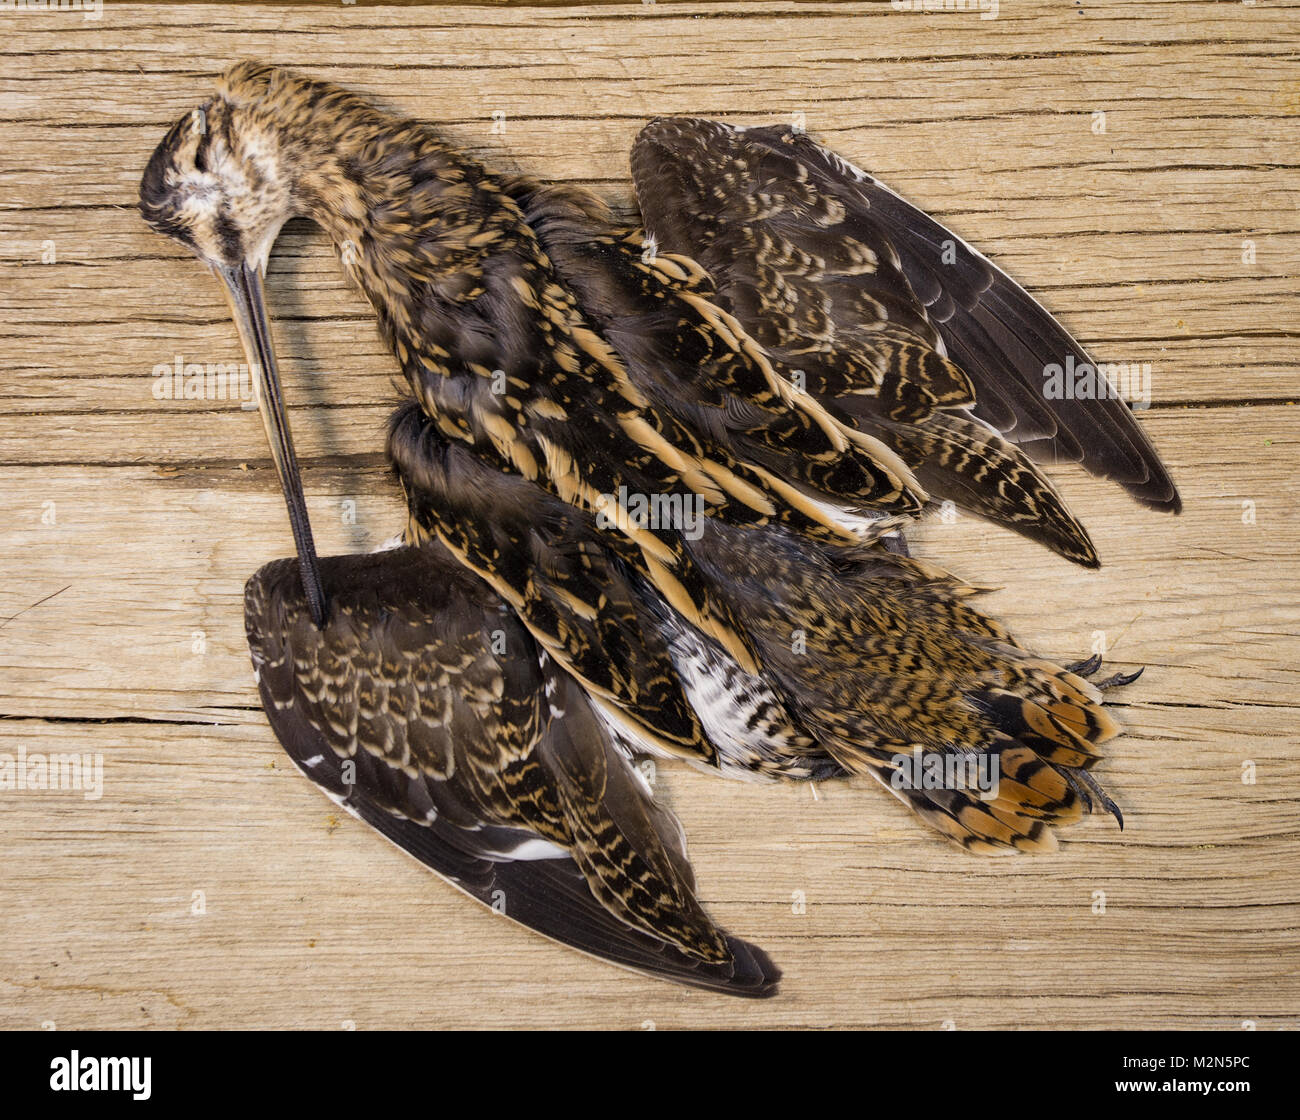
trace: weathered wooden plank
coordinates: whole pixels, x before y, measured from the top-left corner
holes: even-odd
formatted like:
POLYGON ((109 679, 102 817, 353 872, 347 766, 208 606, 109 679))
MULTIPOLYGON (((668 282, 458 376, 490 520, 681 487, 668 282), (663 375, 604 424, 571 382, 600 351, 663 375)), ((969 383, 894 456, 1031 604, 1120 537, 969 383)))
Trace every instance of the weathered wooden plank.
MULTIPOLYGON (((1225 363, 1242 373, 1242 394, 1273 400, 1286 396, 1295 355, 1294 330, 1268 314, 1276 296, 1295 282, 1294 147, 1287 121, 1287 59, 1254 41, 1218 42, 1206 39, 1221 14, 1195 4, 1171 41, 1196 42, 1197 51, 1151 51, 1138 36, 1151 30, 1146 16, 1107 20, 1105 42, 1067 20, 1054 51, 1041 50, 1041 12, 1005 31, 1022 50, 993 54, 959 37, 937 60, 933 30, 902 12, 824 10, 825 22, 786 18, 781 37, 763 31, 763 18, 725 21, 725 37, 705 21, 652 10, 584 23, 580 81, 567 54, 557 63, 555 43, 575 34, 568 14, 481 13, 453 28, 438 13, 408 12, 403 56, 389 51, 396 27, 342 12, 349 39, 381 46, 390 68, 358 65, 356 48, 341 48, 319 21, 294 30, 313 37, 315 71, 365 87, 412 112, 426 113, 431 85, 449 134, 490 160, 600 185, 616 199, 626 195, 623 169, 627 144, 642 119, 658 111, 732 111, 700 101, 718 94, 717 72, 753 74, 764 89, 726 92, 748 104, 759 91, 770 115, 802 111, 810 126, 983 244, 1066 315, 1086 341, 1156 365, 1155 382, 1164 401, 1206 400, 1225 363), (704 86, 689 79, 665 88, 652 61, 699 27, 727 61, 704 86), (1090 132, 1098 81, 1061 81, 1062 66, 1100 52, 1102 67, 1123 63, 1110 52, 1145 51, 1133 82, 1106 82, 1107 133, 1090 132), (486 49, 509 52, 509 67, 476 50, 473 66, 452 68, 411 47, 409 31, 422 32, 447 48, 482 32, 484 18, 494 30, 486 49), (1206 51, 1230 64, 1208 86, 1206 51), (1131 330, 1134 300, 1147 307, 1143 332, 1131 330), (507 113, 504 136, 491 135, 493 108, 507 113), (1015 83, 989 82, 989 67, 1015 73, 1015 83), (928 85, 942 70, 946 94, 940 103, 928 85), (1242 243, 1254 242, 1255 264, 1242 263, 1242 243), (647 99, 642 107, 623 104, 630 91, 647 99), (807 74, 818 74, 816 97, 808 97, 807 74), (572 143, 576 117, 581 118, 583 143, 572 143), (1054 91, 1046 105, 1037 96, 1040 86, 1054 91), (1187 159, 1193 141, 1204 156, 1187 159)), ((15 130, 2 255, 12 263, 31 263, 50 241, 63 265, 4 271, 12 315, 32 325, 11 342, 29 351, 42 333, 68 336, 50 347, 45 367, 26 362, 3 391, 22 397, 24 410, 111 406, 83 383, 72 393, 34 383, 44 370, 84 370, 87 358, 62 346, 93 348, 123 320, 139 323, 140 303, 158 283, 193 285, 176 254, 143 231, 131 212, 136 171, 167 119, 191 105, 211 77, 186 71, 151 74, 154 95, 142 99, 136 66, 105 67, 122 47, 87 51, 88 32, 62 22, 57 40, 68 48, 27 53, 31 71, 0 94, 15 130), (117 282, 106 295, 115 312, 74 333, 54 329, 82 316, 89 263, 106 259, 117 282), (71 106, 63 66, 96 74, 96 100, 71 106), (71 222, 47 205, 55 189, 61 204, 87 207, 71 222), (56 169, 44 157, 53 147, 63 155, 56 169)), ((235 26, 214 17, 206 39, 230 44, 211 66, 280 40, 284 21, 262 13, 235 26)), ((345 345, 325 336, 331 353, 373 359, 374 338, 348 326, 345 345)), ((339 313, 337 276, 321 272, 328 293, 296 310, 328 320, 339 313)), ((133 390, 110 379, 102 393, 129 401, 133 390)), ((200 290, 198 311, 210 318, 217 301, 200 290)), ((295 284, 314 290, 318 262, 295 284)))
MULTIPOLYGON (((1018 0, 995 19, 896 12, 885 3, 470 7, 108 5, 100 22, 69 14, 7 18, 0 101, 0 752, 74 750, 103 756, 103 794, 0 791, 6 874, 0 881, 0 1026, 642 1026, 1177 1027, 1294 1026, 1298 1007, 1296 666, 1300 663, 1300 433, 1295 422, 1298 219, 1294 4, 1070 4, 1018 0), (286 762, 257 708, 240 620, 243 579, 292 546, 257 422, 229 401, 155 401, 150 373, 159 362, 240 360, 218 290, 188 259, 145 229, 132 210, 140 168, 165 125, 200 99, 229 60, 253 55, 297 65, 444 124, 448 135, 494 165, 584 183, 626 206, 626 147, 647 116, 678 111, 763 121, 803 113, 808 128, 953 225, 1044 298, 1101 358, 1152 363, 1152 408, 1142 416, 1180 481, 1187 507, 1179 519, 1143 513, 1114 490, 1061 466, 1054 476, 1097 540, 1107 567, 1088 574, 968 517, 920 529, 914 547, 975 582, 1002 585, 983 602, 1034 646, 1061 658, 1084 655, 1102 635, 1116 666, 1148 665, 1146 676, 1115 701, 1128 733, 1108 747, 1102 773, 1126 812, 1126 832, 1098 819, 1070 831, 1056 856, 1006 860, 960 859, 867 783, 752 788, 662 766, 658 790, 684 819, 707 904, 728 926, 768 947, 787 971, 782 997, 758 1007, 644 982, 548 945, 476 909, 328 804, 286 762)), ((374 548, 400 526, 402 505, 380 459, 392 370, 361 297, 346 288, 322 236, 302 224, 287 231, 268 280, 314 523, 324 552, 374 548)))
MULTIPOLYGON (((1106 234, 1087 235, 1081 248, 1050 236, 978 237, 966 216, 954 224, 1049 303, 1101 357, 1151 362, 1154 399, 1165 403, 1204 400, 1216 393, 1225 360, 1242 372, 1241 396, 1279 397, 1295 384, 1290 374, 1297 350, 1294 325, 1277 319, 1272 309, 1295 289, 1285 259, 1300 251, 1300 238, 1295 233, 1257 238, 1256 247, 1273 254, 1273 262, 1244 267, 1240 235, 1162 235, 1158 253, 1150 253, 1143 238, 1106 234), (1134 321, 1135 302, 1146 311, 1140 323, 1134 321)), ((8 236, 9 252, 22 252, 27 259, 0 266, 7 279, 2 305, 7 319, 0 341, 20 359, 19 376, 0 386, 0 398, 27 398, 29 407, 72 409, 110 406, 108 401, 82 397, 90 375, 138 376, 183 348, 200 360, 224 360, 221 349, 237 349, 217 284, 148 232, 133 211, 117 210, 90 215, 77 233, 48 221, 25 224, 21 237, 8 236), (147 345, 105 354, 101 341, 129 329, 147 345), (54 391, 32 400, 33 379, 44 369, 54 391), (153 294, 159 289, 185 294, 183 299, 162 307, 153 294), (55 253, 52 264, 38 263, 43 246, 55 253), (87 290, 100 296, 88 315, 87 290), (103 368, 126 359, 125 369, 103 368)), ((304 221, 283 234, 269 280, 276 313, 312 325, 281 332, 292 343, 299 329, 336 371, 352 377, 379 374, 386 380, 393 367, 374 330, 353 320, 373 320, 369 307, 346 283, 327 239, 304 221)))
MULTIPOLYGON (((78 792, 36 793, 6 803, 9 867, 0 895, 9 929, 1 1023, 21 1027, 46 1018, 61 1026, 225 1024, 282 1027, 497 1025, 641 1026, 764 1025, 1035 1027, 1065 1022, 1093 1027, 1293 1025, 1293 973, 1288 962, 1300 898, 1285 858, 1295 858, 1294 791, 1300 767, 1282 739, 1268 744, 1244 736, 1236 712, 1207 712, 1190 739, 1184 713, 1153 716, 1151 742, 1132 743, 1106 768, 1130 815, 1126 834, 1092 820, 1060 854, 1031 860, 969 860, 955 870, 951 851, 924 836, 893 800, 863 785, 823 785, 817 802, 802 787, 738 787, 745 797, 722 796, 715 780, 673 769, 660 777, 688 828, 705 899, 716 914, 776 953, 788 977, 781 1000, 757 1006, 694 995, 597 967, 473 907, 332 806, 290 769, 262 722, 214 726, 76 725, 60 730, 59 748, 104 754, 104 797, 87 803, 78 792), (1259 763, 1260 784, 1240 785, 1240 756, 1247 752, 1259 763), (1105 891, 1105 914, 1094 913, 1096 891, 1105 891), (795 891, 802 891, 807 912, 794 914, 795 891)), ((42 723, 0 724, 0 751, 51 741, 42 723)))

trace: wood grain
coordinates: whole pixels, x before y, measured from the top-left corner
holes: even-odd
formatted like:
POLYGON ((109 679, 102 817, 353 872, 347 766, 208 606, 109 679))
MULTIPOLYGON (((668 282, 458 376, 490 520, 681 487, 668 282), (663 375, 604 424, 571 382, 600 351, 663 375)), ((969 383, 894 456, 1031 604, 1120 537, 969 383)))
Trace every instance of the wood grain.
MULTIPOLYGON (((411 7, 107 5, 100 21, 4 12, 0 104, 0 753, 74 751, 103 756, 103 794, 0 790, 0 1026, 118 1027, 797 1026, 956 1028, 1296 1026, 1300 1011, 1297 670, 1300 659, 1300 432, 1296 420, 1298 23, 1294 4, 1003 2, 997 20, 839 4, 411 7), (265 57, 343 83, 425 118, 493 165, 587 184, 626 207, 626 148, 647 117, 680 111, 758 122, 803 113, 808 129, 955 227, 1029 285, 1103 359, 1152 363, 1153 402, 1143 418, 1175 473, 1188 508, 1177 520, 1140 512, 1119 493, 1062 467, 1054 476, 1096 537, 1107 566, 1088 574, 972 519, 925 525, 915 547, 972 580, 1001 586, 985 603, 1050 656, 1084 656, 1102 633, 1117 666, 1147 665, 1146 676, 1116 700, 1129 733, 1109 749, 1102 773, 1127 814, 1124 833, 1098 818, 1071 830, 1055 856, 985 861, 943 847, 890 799, 860 783, 752 788, 662 765, 657 788, 685 821, 705 900, 724 924, 765 946, 787 970, 781 996, 757 1007, 641 980, 548 944, 475 908, 324 801, 283 757, 258 709, 241 628, 242 581, 292 545, 258 423, 234 402, 155 400, 153 368, 176 361, 238 362, 238 345, 215 282, 137 219, 133 193, 146 157, 169 123, 204 98, 217 72, 238 57, 265 57)), ((321 550, 371 549, 399 528, 400 503, 379 456, 394 374, 365 307, 314 226, 295 222, 280 241, 267 285, 321 550)))

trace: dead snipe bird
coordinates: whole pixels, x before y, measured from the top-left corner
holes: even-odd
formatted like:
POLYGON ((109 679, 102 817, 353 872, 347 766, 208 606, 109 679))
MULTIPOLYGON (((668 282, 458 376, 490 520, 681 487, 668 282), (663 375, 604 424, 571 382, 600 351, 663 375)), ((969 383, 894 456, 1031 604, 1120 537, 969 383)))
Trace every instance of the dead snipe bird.
POLYGON ((1089 538, 1034 461, 1075 460, 1153 509, 1178 511, 1177 490, 1125 403, 1117 399, 1047 399, 1044 367, 1088 358, 1037 302, 960 239, 805 135, 780 127, 742 129, 697 119, 655 119, 638 136, 630 161, 645 229, 621 228, 591 196, 489 171, 422 123, 394 116, 337 87, 248 62, 227 72, 214 98, 169 130, 141 182, 141 212, 153 227, 187 245, 223 279, 259 388, 259 402, 297 543, 298 561, 273 562, 247 584, 246 629, 268 718, 297 766, 344 806, 470 894, 551 937, 636 970, 741 995, 771 995, 779 973, 763 952, 719 929, 699 905, 678 822, 655 802, 630 760, 637 751, 671 755, 733 775, 807 780, 870 773, 942 833, 974 852, 1052 848, 1054 827, 1111 802, 1088 772, 1117 726, 1087 680, 1095 660, 1065 669, 1033 654, 968 602, 975 589, 901 547, 901 529, 944 500, 1010 528, 1087 567, 1099 562, 1089 538), (390 421, 387 453, 410 506, 404 548, 316 560, 260 288, 267 257, 284 221, 300 214, 321 223, 372 305, 411 390, 390 421), (914 748, 927 757, 992 759, 997 793, 895 781, 914 748))

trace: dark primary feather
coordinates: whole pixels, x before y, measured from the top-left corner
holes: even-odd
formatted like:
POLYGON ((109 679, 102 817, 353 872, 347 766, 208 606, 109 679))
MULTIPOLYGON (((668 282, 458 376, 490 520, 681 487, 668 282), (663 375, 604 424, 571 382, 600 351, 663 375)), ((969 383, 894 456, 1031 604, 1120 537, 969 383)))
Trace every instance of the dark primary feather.
MULTIPOLYGON (((1047 399, 1042 392, 1045 366, 1073 357, 1077 366, 1096 365, 1074 338, 1020 285, 954 234, 874 179, 812 142, 806 135, 797 135, 793 145, 809 166, 848 176, 890 234, 909 282, 927 307, 954 360, 970 374, 978 392, 974 412, 1045 461, 1076 460, 1094 475, 1120 483, 1134 498, 1153 508, 1181 511, 1181 500, 1165 466, 1128 404, 1112 393, 1095 400, 1047 399), (956 256, 951 265, 942 261, 946 244, 951 243, 956 256), (980 395, 990 397, 981 408, 980 395)), ((780 128, 759 131, 766 144, 787 143, 780 128)))
POLYGON ((348 809, 478 901, 564 944, 645 973, 737 995, 773 995, 779 973, 762 951, 717 929, 698 904, 679 823, 655 801, 601 726, 582 691, 541 652, 509 608, 437 546, 321 561, 331 614, 320 632, 311 624, 293 561, 274 562, 255 575, 246 589, 246 627, 265 709, 285 749, 302 771, 348 809), (551 858, 514 858, 541 841, 557 848, 551 858))
POLYGON ((1047 399, 1044 371, 1050 364, 1093 363, 1059 323, 1006 275, 944 227, 802 133, 779 127, 737 129, 717 122, 663 117, 644 128, 632 151, 632 169, 644 222, 663 252, 691 252, 718 282, 718 297, 770 351, 804 370, 811 391, 833 400, 901 453, 933 493, 1009 526, 1083 563, 1096 564, 1092 542, 1024 452, 1040 459, 1080 461, 1091 473, 1114 480, 1145 505, 1177 511, 1181 505, 1169 475, 1126 403, 1113 397, 1096 400, 1047 399))

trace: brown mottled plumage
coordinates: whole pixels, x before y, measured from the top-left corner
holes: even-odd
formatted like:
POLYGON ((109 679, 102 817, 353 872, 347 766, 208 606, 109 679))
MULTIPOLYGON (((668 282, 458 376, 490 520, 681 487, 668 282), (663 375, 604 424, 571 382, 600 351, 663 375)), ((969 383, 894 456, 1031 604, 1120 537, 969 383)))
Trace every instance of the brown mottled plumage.
POLYGON ((324 629, 313 626, 292 561, 271 563, 250 580, 246 592, 248 635, 265 710, 294 762, 336 800, 472 896, 518 922, 627 967, 741 995, 769 995, 779 974, 761 950, 717 930, 697 902, 679 823, 653 797, 626 757, 614 749, 580 687, 539 650, 528 632, 483 582, 463 570, 439 545, 324 560, 321 573, 332 607, 324 629))
POLYGON ((474 896, 555 938, 646 972, 742 994, 770 994, 778 973, 759 951, 718 931, 698 905, 677 825, 637 782, 627 756, 646 749, 740 776, 805 779, 869 773, 942 832, 973 851, 1035 850, 1054 845, 1052 827, 1109 800, 1087 772, 1117 726, 1084 676, 1035 656, 966 602, 976 590, 934 566, 899 553, 889 537, 935 502, 950 500, 1095 567, 1094 547, 1030 456, 1073 457, 1149 505, 1177 510, 1177 492, 1128 409, 1117 401, 1046 401, 1038 380, 1046 363, 1087 357, 1039 305, 964 243, 800 133, 669 118, 649 124, 633 149, 633 177, 648 232, 620 227, 593 197, 491 173, 419 122, 397 118, 338 88, 250 62, 228 71, 215 98, 173 127, 150 162, 140 189, 144 218, 190 247, 224 278, 260 387, 264 419, 298 541, 299 572, 279 561, 250 581, 245 615, 266 709, 287 751, 327 792, 474 896), (282 222, 297 214, 320 222, 371 304, 412 391, 391 422, 387 453, 409 501, 407 548, 376 556, 315 561, 257 279, 282 222), (939 759, 990 757, 999 773, 998 792, 900 786, 896 774, 912 754, 939 759), (658 502, 661 518, 643 518, 627 498, 658 502))

